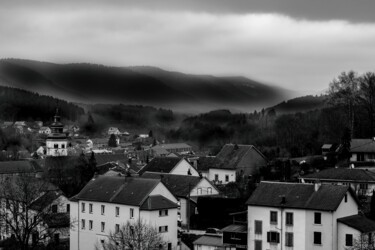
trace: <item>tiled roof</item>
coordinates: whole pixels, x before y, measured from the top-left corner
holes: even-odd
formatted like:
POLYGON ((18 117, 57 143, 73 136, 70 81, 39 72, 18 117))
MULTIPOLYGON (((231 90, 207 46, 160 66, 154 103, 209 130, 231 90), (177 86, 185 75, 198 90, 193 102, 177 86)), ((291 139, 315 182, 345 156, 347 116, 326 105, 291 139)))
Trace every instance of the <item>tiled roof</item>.
POLYGON ((211 168, 220 168, 221 164, 222 166, 222 161, 221 161, 217 158, 213 156, 207 156, 203 157, 199 157, 197 164, 197 170, 202 172, 206 172, 211 168))
POLYGON ((180 162, 182 158, 174 157, 155 157, 155 158, 151 160, 148 164, 141 169, 138 173, 141 175, 145 172, 157 172, 170 173, 171 170, 180 162))
POLYGON ((34 210, 40 211, 51 204, 54 201, 62 195, 62 193, 58 191, 49 191, 47 192, 37 199, 31 204, 31 208, 34 210))
POLYGON ((161 180, 162 182, 175 196, 180 197, 187 197, 189 193, 189 182, 190 184, 190 190, 194 188, 200 182, 202 178, 200 177, 192 176, 178 175, 159 173, 153 173, 147 172, 142 175, 142 178, 146 178, 155 179, 161 180))
POLYGON ((152 148, 155 149, 163 148, 167 150, 172 149, 180 149, 191 148, 189 149, 193 148, 189 145, 185 143, 170 143, 166 144, 162 144, 156 145, 152 148))
POLYGON ((72 198, 73 201, 80 200, 95 201, 129 205, 138 206, 142 205, 144 200, 147 198, 150 193, 160 182, 160 180, 140 178, 129 177, 107 176, 97 176, 90 181, 81 191, 81 192, 72 198))
POLYGON ((351 142, 351 147, 350 152, 358 152, 371 153, 375 153, 375 141, 371 139, 352 139, 351 142))
POLYGON ((159 210, 164 209, 177 208, 178 206, 177 204, 171 201, 163 196, 159 195, 151 195, 153 196, 149 196, 143 203, 140 208, 142 210, 159 210))
POLYGON ((375 182, 375 173, 362 169, 337 168, 330 168, 332 169, 327 169, 311 174, 300 177, 303 179, 311 179, 332 180, 337 180, 354 181, 371 182, 375 182))
POLYGON ((6 174, 25 173, 30 173, 43 172, 43 170, 36 161, 1 161, 0 164, 0 174, 6 174))
POLYGON ((343 218, 338 218, 337 221, 342 223, 350 227, 354 228, 363 233, 375 232, 375 221, 360 215, 351 215, 353 216, 341 217, 343 218))
POLYGON ((328 211, 335 211, 349 190, 349 186, 341 185, 322 184, 316 192, 314 188, 314 184, 270 182, 261 182, 248 200, 246 204, 254 206, 277 207, 304 209, 328 211), (285 203, 282 203, 282 197, 285 197, 285 203))
POLYGON ((237 232, 242 233, 247 232, 247 225, 243 225, 233 224, 231 225, 224 227, 226 228, 221 229, 221 231, 230 232, 237 232))
MULTIPOLYGON (((95 154, 95 158, 97 163, 97 166, 105 164, 105 163, 114 162, 120 161, 127 162, 128 159, 126 155, 124 154, 95 154)), ((88 160, 90 156, 88 156, 87 158, 88 160)))
POLYGON ((222 237, 221 235, 213 236, 215 235, 203 235, 203 236, 194 241, 194 245, 201 245, 212 246, 216 246, 218 247, 223 246, 222 237))

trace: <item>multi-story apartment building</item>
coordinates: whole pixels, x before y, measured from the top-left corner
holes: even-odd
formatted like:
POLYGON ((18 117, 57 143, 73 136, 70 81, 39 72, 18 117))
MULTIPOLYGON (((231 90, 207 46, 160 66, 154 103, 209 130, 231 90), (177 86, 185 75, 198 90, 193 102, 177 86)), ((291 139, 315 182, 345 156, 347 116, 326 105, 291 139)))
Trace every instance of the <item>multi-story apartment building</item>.
POLYGON ((108 239, 108 235, 115 232, 125 223, 140 220, 157 229, 162 236, 166 244, 164 248, 170 250, 177 248, 177 200, 174 196, 164 185, 160 180, 128 177, 112 176, 99 176, 92 179, 82 190, 82 191, 71 199, 71 221, 73 225, 70 232, 70 250, 80 250, 100 248, 108 239))
POLYGON ((327 250, 334 250, 338 249, 338 219, 343 217, 358 214, 358 204, 353 193, 348 186, 336 185, 289 183, 261 182, 247 202, 248 208, 248 249, 261 250, 269 249, 278 250, 284 249, 287 250, 295 249, 304 250, 316 249, 327 250))

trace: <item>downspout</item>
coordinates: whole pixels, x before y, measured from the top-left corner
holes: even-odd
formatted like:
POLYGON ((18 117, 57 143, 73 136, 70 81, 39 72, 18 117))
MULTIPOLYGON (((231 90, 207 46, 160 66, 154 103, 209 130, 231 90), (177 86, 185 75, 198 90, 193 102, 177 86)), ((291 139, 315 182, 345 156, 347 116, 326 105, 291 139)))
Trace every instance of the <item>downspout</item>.
POLYGON ((280 238, 281 250, 283 249, 283 239, 282 241, 283 237, 283 207, 279 208, 281 209, 281 228, 280 226, 281 233, 280 238))

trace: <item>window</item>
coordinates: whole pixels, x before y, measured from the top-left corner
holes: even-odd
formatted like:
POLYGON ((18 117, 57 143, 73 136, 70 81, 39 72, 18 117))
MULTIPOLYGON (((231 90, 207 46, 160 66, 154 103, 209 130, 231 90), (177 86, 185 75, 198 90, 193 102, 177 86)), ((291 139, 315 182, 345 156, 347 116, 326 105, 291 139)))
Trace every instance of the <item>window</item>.
POLYGON ((368 184, 366 183, 360 183, 360 189, 365 190, 369 189, 368 188, 368 184))
POLYGON ((314 232, 314 244, 322 245, 321 244, 321 232, 314 232))
POLYGON ((115 208, 115 213, 116 217, 118 217, 120 212, 120 208, 118 207, 115 208))
POLYGON ((256 220, 255 221, 255 234, 262 234, 262 221, 256 220))
POLYGON ((105 222, 101 222, 101 232, 104 232, 105 228, 105 222))
POLYGON ((130 208, 130 217, 131 219, 134 218, 134 209, 132 208, 130 208))
POLYGON ((289 232, 286 232, 285 235, 285 246, 289 247, 293 247, 293 233, 289 232))
POLYGON ((280 241, 280 234, 278 232, 270 231, 272 232, 267 232, 267 242, 272 243, 279 243, 280 241))
POLYGON ((85 203, 82 203, 81 206, 81 210, 83 214, 85 211, 85 203))
POLYGON ((93 228, 93 221, 91 220, 89 220, 89 230, 92 230, 93 228))
POLYGON ((70 204, 67 204, 66 207, 66 211, 69 212, 70 212, 70 204))
POLYGON ((270 214, 270 223, 273 224, 277 224, 277 212, 275 211, 271 211, 270 214))
POLYGON ((83 218, 81 221, 81 229, 85 229, 85 221, 83 218))
POLYGON ((345 246, 353 246, 353 235, 351 234, 346 234, 345 241, 346 245, 345 243, 345 246))
POLYGON ((215 174, 215 179, 213 180, 218 181, 219 179, 219 178, 218 174, 215 174))
POLYGON ((262 250, 262 241, 260 240, 255 240, 255 248, 254 246, 255 250, 262 250))
POLYGON ((286 225, 291 226, 293 225, 293 213, 287 212, 286 215, 286 225))
POLYGON ((101 214, 104 215, 105 213, 105 205, 101 205, 101 214))
POLYGON ((172 250, 172 243, 168 243, 167 248, 167 250, 172 250))
POLYGON ((159 215, 160 217, 164 216, 168 216, 168 210, 159 210, 159 215))
POLYGON ((57 213, 57 208, 58 208, 56 204, 55 204, 51 206, 51 209, 52 213, 57 213))
POLYGON ((229 182, 229 175, 225 175, 225 182, 229 182))
POLYGON ((202 194, 202 188, 197 188, 197 194, 202 194))
POLYGON ((168 232, 168 226, 160 226, 159 229, 159 233, 168 232))
POLYGON ((92 214, 93 212, 93 204, 91 203, 89 203, 89 213, 92 214))
POLYGON ((314 215, 314 224, 321 224, 321 213, 317 212, 315 212, 314 215))
POLYGON ((57 149, 58 148, 58 144, 54 144, 54 148, 57 149))
POLYGON ((116 224, 115 227, 115 233, 119 233, 120 229, 120 228, 119 224, 116 224))
POLYGON ((347 201, 347 194, 345 194, 344 199, 345 204, 347 201))
POLYGON ((65 148, 65 144, 63 144, 61 145, 63 149, 65 148))
POLYGON ((210 194, 212 194, 212 188, 210 187, 207 188, 207 193, 210 194))

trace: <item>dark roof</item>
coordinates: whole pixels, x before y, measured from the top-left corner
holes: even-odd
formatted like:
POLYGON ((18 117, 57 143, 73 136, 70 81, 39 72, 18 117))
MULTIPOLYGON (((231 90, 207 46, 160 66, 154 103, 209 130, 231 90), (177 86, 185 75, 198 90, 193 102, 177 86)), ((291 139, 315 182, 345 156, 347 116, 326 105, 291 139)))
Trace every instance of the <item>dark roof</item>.
POLYGON ((318 210, 327 211, 335 211, 341 202, 346 193, 349 191, 349 187, 344 185, 328 185, 322 184, 316 192, 314 188, 314 184, 292 183, 270 182, 261 182, 248 200, 246 204, 255 206, 278 207, 318 210), (282 197, 285 197, 285 203, 282 205, 282 197))
POLYGON ((50 205, 54 201, 62 195, 63 195, 61 192, 57 191, 49 191, 45 193, 37 199, 31 204, 31 209, 39 211, 43 210, 46 207, 50 205))
POLYGON ((306 175, 300 178, 307 179, 312 179, 333 180, 357 181, 365 182, 363 181, 374 182, 375 182, 375 173, 362 169, 337 168, 333 168, 329 169, 326 169, 312 174, 306 175))
MULTIPOLYGON (((95 158, 97 163, 97 166, 105 164, 105 163, 121 161, 119 162, 126 162, 128 159, 126 155, 124 154, 95 154, 95 158)), ((86 158, 88 159, 91 157, 89 156, 86 158)))
POLYGON ((225 165, 227 169, 229 168, 236 169, 237 169, 240 163, 248 154, 255 153, 262 157, 266 162, 266 157, 256 148, 252 145, 243 145, 231 144, 227 144, 223 146, 223 147, 220 151, 216 156, 219 160, 223 162, 223 165, 225 165))
POLYGON ((148 164, 141 169, 138 173, 141 175, 145 172, 157 172, 170 173, 171 170, 180 162, 182 158, 174 157, 155 157, 155 158, 151 160, 148 164))
POLYGON ((80 200, 95 201, 113 203, 137 206, 141 206, 151 192, 160 182, 160 180, 149 179, 141 178, 127 177, 111 176, 97 176, 90 181, 81 191, 81 192, 72 198, 73 201, 80 200))
POLYGON ((243 225, 233 224, 231 225, 224 227, 226 228, 221 229, 221 231, 230 232, 236 232, 243 233, 247 232, 247 225, 243 225))
POLYGON ((353 216, 341 217, 343 218, 338 218, 337 221, 340 222, 361 232, 364 233, 374 232, 375 230, 375 221, 360 215, 351 215, 353 216))
POLYGON ((43 170, 36 161, 1 161, 0 164, 0 174, 6 174, 25 173, 30 173, 43 172, 43 170))
POLYGON ((161 173, 153 173, 147 172, 142 175, 142 178, 157 179, 161 180, 164 185, 176 196, 181 197, 187 197, 189 193, 189 182, 190 184, 190 189, 193 189, 200 182, 202 178, 201 177, 193 176, 178 175, 161 173))
POLYGON ((70 169, 75 168, 76 164, 77 163, 80 156, 57 156, 55 157, 46 157, 45 160, 45 167, 47 170, 50 169, 70 169))
POLYGON ((220 235, 204 235, 202 236, 196 240, 195 240, 193 244, 195 245, 199 245, 216 246, 223 246, 222 236, 220 235))
MULTIPOLYGON (((211 168, 218 168, 220 169, 225 167, 225 166, 221 160, 216 157, 212 156, 207 156, 203 157, 200 157, 197 162, 197 170, 200 171, 206 172, 211 168)), ((232 167, 233 169, 233 166, 229 166, 232 167)))
POLYGON ((375 153, 375 141, 371 139, 352 139, 351 142, 351 147, 350 152, 358 152, 371 153, 375 153))
POLYGON ((149 196, 143 203, 140 208, 142 210, 157 210, 164 209, 177 208, 178 206, 177 204, 171 201, 163 196, 159 195, 151 195, 153 196, 149 196))
POLYGON ((176 149, 183 149, 190 148, 190 149, 193 147, 185 143, 169 143, 167 144, 161 144, 153 146, 153 149, 160 149, 162 148, 167 150, 176 149))

